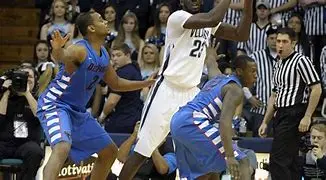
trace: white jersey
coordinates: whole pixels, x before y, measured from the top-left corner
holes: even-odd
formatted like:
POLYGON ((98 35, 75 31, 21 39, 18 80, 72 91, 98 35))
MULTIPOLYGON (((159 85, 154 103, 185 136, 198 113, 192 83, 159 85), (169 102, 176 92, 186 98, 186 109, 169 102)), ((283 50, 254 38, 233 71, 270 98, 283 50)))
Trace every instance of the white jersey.
POLYGON ((216 27, 212 28, 194 29, 185 29, 183 26, 186 21, 193 15, 183 10, 179 10, 170 15, 167 24, 166 38, 165 45, 166 48, 164 56, 165 57, 163 65, 161 70, 165 79, 175 85, 179 86, 183 88, 191 88, 196 86, 199 84, 203 69, 206 55, 206 49, 209 44, 211 35, 215 33, 218 28, 220 23, 216 27))

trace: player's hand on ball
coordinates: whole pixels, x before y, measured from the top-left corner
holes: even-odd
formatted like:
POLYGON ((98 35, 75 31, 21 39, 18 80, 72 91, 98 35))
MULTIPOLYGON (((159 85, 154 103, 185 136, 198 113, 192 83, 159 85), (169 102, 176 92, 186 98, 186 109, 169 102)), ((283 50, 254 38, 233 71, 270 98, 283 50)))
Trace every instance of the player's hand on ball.
POLYGON ((62 37, 59 31, 54 31, 54 33, 52 35, 51 45, 53 49, 59 49, 63 47, 64 47, 64 46, 70 37, 70 34, 68 34, 64 37, 62 37))
POLYGON ((226 160, 227 166, 230 173, 232 179, 236 180, 240 180, 240 173, 239 162, 233 157, 228 157, 226 160))

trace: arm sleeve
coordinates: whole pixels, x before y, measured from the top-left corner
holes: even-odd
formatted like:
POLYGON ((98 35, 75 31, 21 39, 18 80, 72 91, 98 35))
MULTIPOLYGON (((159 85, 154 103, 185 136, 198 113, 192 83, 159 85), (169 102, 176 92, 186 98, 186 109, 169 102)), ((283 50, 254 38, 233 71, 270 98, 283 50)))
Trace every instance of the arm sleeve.
POLYGON ((193 15, 185 11, 181 10, 179 10, 170 15, 169 19, 167 24, 168 28, 172 28, 175 31, 183 31, 185 28, 183 26, 186 21, 193 15))
POLYGON ((174 172, 177 168, 176 154, 174 153, 168 153, 163 156, 163 157, 166 161, 169 167, 168 175, 169 174, 170 174, 174 172))
POLYGON ((297 69, 297 70, 299 73, 304 82, 309 86, 312 85, 319 83, 320 81, 319 77, 312 63, 307 57, 303 56, 303 58, 302 56, 298 62, 297 69))

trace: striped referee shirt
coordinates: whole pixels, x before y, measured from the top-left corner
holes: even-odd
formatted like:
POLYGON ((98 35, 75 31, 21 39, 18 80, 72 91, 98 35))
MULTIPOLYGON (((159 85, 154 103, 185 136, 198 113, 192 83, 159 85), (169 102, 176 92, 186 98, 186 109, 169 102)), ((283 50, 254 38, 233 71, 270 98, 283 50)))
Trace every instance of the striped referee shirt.
MULTIPOLYGON (((291 9, 281 12, 275 14, 280 14, 282 18, 281 21, 282 19, 282 24, 283 28, 286 24, 286 23, 289 19, 291 14, 293 13, 294 9, 295 8, 291 9)), ((289 1, 287 0, 270 0, 270 3, 271 9, 282 6, 283 5, 287 3, 289 1)))
POLYGON ((322 52, 320 58, 321 76, 322 82, 322 83, 324 91, 326 92, 326 45, 322 50, 322 52))
POLYGON ((279 108, 282 107, 287 107, 308 102, 308 98, 310 90, 308 86, 314 85, 319 83, 320 81, 319 77, 312 63, 309 58, 301 54, 294 51, 290 56, 282 60, 278 60, 275 66, 275 72, 273 78, 273 91, 276 92, 275 106, 279 108))
POLYGON ((263 103, 263 107, 257 108, 252 108, 251 111, 252 112, 259 114, 264 115, 266 111, 267 105, 268 100, 271 95, 272 89, 272 82, 274 67, 277 62, 276 55, 277 57, 276 53, 272 54, 271 53, 268 47, 266 49, 258 51, 253 54, 249 56, 254 59, 257 65, 257 74, 256 89, 256 95, 261 102, 263 103))
POLYGON ((326 35, 326 5, 316 5, 314 6, 313 6, 305 8, 305 12, 304 19, 306 31, 307 35, 326 35))
MULTIPOLYGON (((228 9, 226 13, 222 22, 233 25, 233 26, 237 26, 239 24, 242 12, 241 10, 236 10, 229 8, 228 9)), ((231 3, 240 3, 240 0, 231 0, 231 3)))
POLYGON ((268 24, 262 28, 260 28, 256 22, 254 23, 252 23, 251 26, 249 40, 245 42, 239 42, 237 46, 238 46, 237 49, 240 50, 244 51, 248 54, 251 54, 256 52, 257 51, 265 49, 267 45, 266 41, 267 37, 266 31, 270 28, 271 24, 268 24))

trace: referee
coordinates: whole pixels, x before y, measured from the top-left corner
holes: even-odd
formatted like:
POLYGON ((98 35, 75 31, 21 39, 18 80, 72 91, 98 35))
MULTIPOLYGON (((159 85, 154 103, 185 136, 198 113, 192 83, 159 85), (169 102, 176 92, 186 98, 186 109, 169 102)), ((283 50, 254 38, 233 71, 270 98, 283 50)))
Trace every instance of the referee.
POLYGON ((272 149, 270 155, 270 172, 273 180, 299 180, 300 178, 298 159, 300 132, 304 132, 308 131, 312 116, 318 103, 321 93, 321 89, 320 80, 316 71, 310 60, 305 56, 294 51, 295 41, 295 33, 292 29, 286 28, 282 28, 277 31, 276 49, 280 59, 276 62, 273 78, 273 91, 268 103, 267 111, 264 117, 264 119, 259 129, 259 135, 262 137, 266 137, 266 133, 267 125, 274 115, 273 126, 273 133, 274 137, 272 145, 272 149))

